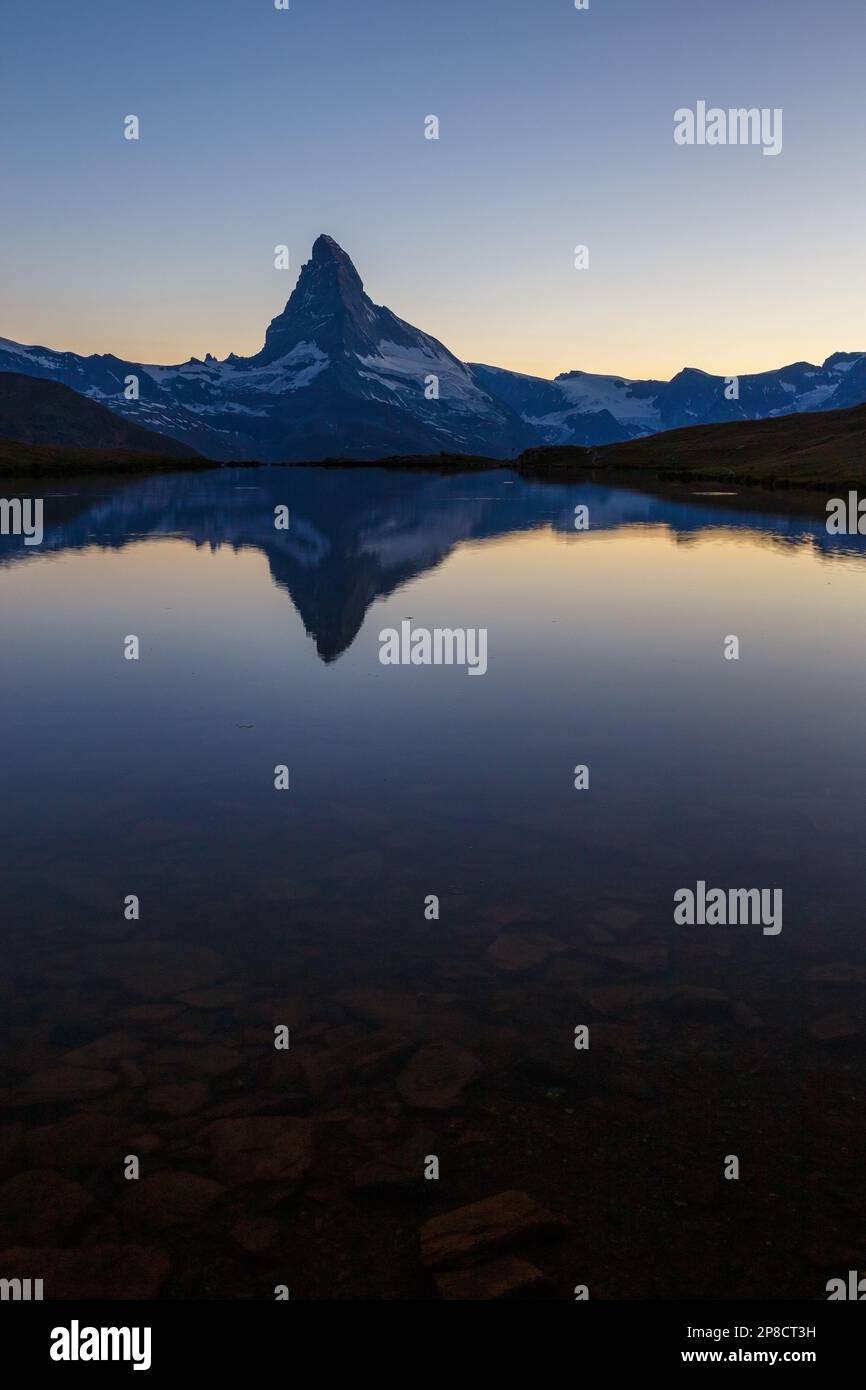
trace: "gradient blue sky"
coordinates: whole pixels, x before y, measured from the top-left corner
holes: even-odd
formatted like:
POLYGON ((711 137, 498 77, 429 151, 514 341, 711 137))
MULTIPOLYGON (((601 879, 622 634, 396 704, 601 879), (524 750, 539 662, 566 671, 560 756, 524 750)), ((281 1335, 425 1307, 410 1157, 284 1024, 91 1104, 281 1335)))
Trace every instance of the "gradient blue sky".
POLYGON ((148 362, 257 351, 269 319, 283 307, 316 234, 326 230, 350 252, 373 299, 440 338, 461 357, 549 376, 572 368, 665 378, 686 365, 740 373, 866 347, 865 196, 864 192, 866 7, 861 0, 594 0, 580 13, 570 0, 292 0, 289 12, 276 12, 272 0, 40 0, 0 14, 0 177, 0 336, 84 352, 106 351, 148 362), (775 160, 755 148, 680 148, 673 141, 673 112, 703 98, 712 105, 784 108, 784 150, 775 160), (423 139, 423 118, 434 112, 442 122, 439 142, 423 139), (123 117, 141 116, 141 142, 123 140, 123 117), (291 248, 290 273, 272 267, 277 242, 291 248), (590 246, 590 271, 573 269, 574 244, 590 246))

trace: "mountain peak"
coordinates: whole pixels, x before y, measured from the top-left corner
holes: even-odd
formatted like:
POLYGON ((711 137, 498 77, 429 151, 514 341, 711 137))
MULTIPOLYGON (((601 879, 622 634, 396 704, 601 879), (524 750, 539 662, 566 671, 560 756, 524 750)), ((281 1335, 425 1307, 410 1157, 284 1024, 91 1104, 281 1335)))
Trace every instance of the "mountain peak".
POLYGON ((343 296, 353 297, 363 292, 363 283, 351 258, 335 240, 326 234, 321 234, 314 243, 310 261, 304 265, 298 284, 301 285, 305 277, 315 279, 321 293, 321 287, 331 284, 335 285, 343 296))
POLYGON ((330 261, 352 265, 351 259, 343 249, 333 238, 326 234, 320 234, 313 245, 311 258, 314 264, 330 261))
POLYGON ((254 360, 264 363, 284 355, 300 342, 313 342, 330 357, 349 347, 349 337, 363 338, 368 316, 364 308, 369 302, 364 294, 362 281, 350 257, 333 238, 323 233, 315 241, 310 258, 302 267, 296 286, 283 311, 273 319, 267 331, 264 347, 254 360))

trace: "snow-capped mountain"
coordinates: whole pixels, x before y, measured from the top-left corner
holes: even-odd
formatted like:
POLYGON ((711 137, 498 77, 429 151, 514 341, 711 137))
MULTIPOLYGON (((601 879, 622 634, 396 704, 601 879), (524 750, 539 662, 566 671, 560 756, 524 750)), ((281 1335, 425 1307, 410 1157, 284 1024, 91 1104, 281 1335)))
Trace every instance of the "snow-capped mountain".
POLYGON ((204 358, 172 366, 135 363, 109 355, 84 356, 0 340, 0 370, 61 382, 138 425, 171 437, 216 460, 311 461, 325 457, 370 459, 396 453, 474 453, 503 458, 540 444, 602 445, 678 427, 847 407, 866 402, 866 353, 836 353, 819 366, 801 362, 769 372, 740 376, 735 400, 726 379, 687 367, 668 382, 568 372, 551 381, 481 364, 464 364, 437 340, 371 301, 349 256, 329 236, 319 236, 284 311, 270 322, 261 351, 250 357, 204 358), (131 376, 138 381, 139 399, 127 401, 124 388, 131 376))
POLYGON ((680 427, 845 408, 866 402, 866 353, 836 353, 819 366, 802 362, 760 374, 743 375, 736 379, 714 376, 694 368, 686 368, 669 381, 637 380, 572 371, 549 381, 479 364, 470 364, 476 380, 515 411, 548 444, 600 445, 680 427))
POLYGON ((478 364, 470 364, 475 379, 496 397, 506 403, 535 433, 539 443, 568 444, 587 446, 619 442, 661 428, 651 394, 643 387, 661 388, 662 382, 643 383, 577 372, 570 373, 551 381, 478 364))
POLYGON ((536 436, 505 404, 491 396, 463 363, 439 342, 371 301, 349 256, 328 236, 319 236, 284 311, 270 323, 262 350, 248 359, 231 354, 222 362, 211 356, 172 367, 135 363, 109 355, 84 356, 0 340, 0 370, 56 379, 145 427, 167 434, 218 460, 296 461, 330 457, 375 458, 391 453, 465 452, 503 457, 536 441, 536 436), (139 379, 139 400, 126 401, 123 386, 130 375, 139 379))

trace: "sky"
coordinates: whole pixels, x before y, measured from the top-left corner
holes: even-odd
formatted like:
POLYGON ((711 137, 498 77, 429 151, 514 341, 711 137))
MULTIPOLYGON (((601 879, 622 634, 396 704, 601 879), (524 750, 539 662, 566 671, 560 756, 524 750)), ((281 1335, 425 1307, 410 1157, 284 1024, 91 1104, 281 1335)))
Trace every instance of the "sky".
POLYGON ((459 357, 543 376, 576 369, 665 379, 687 365, 727 376, 866 348, 866 190, 865 5, 857 0, 594 0, 583 11, 570 0, 291 0, 287 11, 268 0, 44 0, 0 8, 0 335, 21 342, 153 363, 258 351, 269 320, 283 308, 316 235, 326 231, 351 254, 373 300, 442 340, 459 357), (674 112, 705 100, 709 106, 782 109, 783 148, 775 158, 757 146, 676 145, 674 112), (124 140, 124 118, 140 119, 140 140, 124 140), (289 247, 290 269, 275 269, 274 246, 289 247), (425 117, 439 119, 439 140, 425 140, 425 117), (578 244, 589 249, 588 269, 574 268, 578 244))

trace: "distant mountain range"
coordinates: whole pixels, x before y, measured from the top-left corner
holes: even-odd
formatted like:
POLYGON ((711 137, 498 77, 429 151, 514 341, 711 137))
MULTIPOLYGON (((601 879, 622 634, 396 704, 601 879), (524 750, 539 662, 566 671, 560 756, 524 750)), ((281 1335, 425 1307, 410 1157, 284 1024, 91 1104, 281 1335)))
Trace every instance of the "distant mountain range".
MULTIPOLYGON (((738 399, 726 400, 726 379, 687 367, 670 381, 638 380, 570 371, 551 381, 485 365, 460 362, 442 343, 371 301, 349 256, 329 236, 319 236, 284 311, 271 321, 261 351, 250 357, 204 358, 173 366, 134 363, 111 355, 83 355, 0 340, 0 372, 59 382, 118 416, 132 428, 158 434, 214 460, 311 461, 326 458, 372 459, 390 454, 468 453, 504 459, 538 445, 601 446, 681 427, 840 409, 866 402, 866 352, 838 352, 819 366, 803 362, 738 378, 738 399), (130 376, 138 379, 139 399, 127 401, 123 390, 130 376)), ((104 448, 97 438, 35 440, 14 430, 33 430, 32 412, 23 401, 21 425, 7 409, 0 435, 33 443, 73 443, 104 448)), ((118 442, 117 447, 149 450, 151 445, 118 442)))

